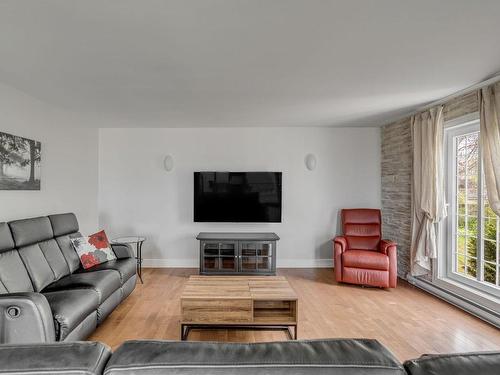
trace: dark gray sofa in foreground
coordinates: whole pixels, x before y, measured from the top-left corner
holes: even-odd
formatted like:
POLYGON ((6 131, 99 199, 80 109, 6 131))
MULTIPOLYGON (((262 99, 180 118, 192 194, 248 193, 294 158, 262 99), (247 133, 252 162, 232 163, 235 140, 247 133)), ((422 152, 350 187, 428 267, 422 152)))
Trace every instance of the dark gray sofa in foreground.
POLYGON ((401 364, 388 350, 375 340, 327 339, 322 340, 245 344, 211 343, 205 342, 133 341, 126 342, 113 353, 105 346, 99 343, 90 342, 59 343, 31 345, 0 345, 0 374, 80 374, 131 375, 135 374, 148 375, 219 375, 230 374, 253 375, 396 375, 498 375, 500 367, 500 352, 453 354, 434 356, 425 356, 401 364))
POLYGON ((113 249, 118 259, 85 270, 81 267, 79 258, 71 243, 70 238, 81 236, 76 216, 71 213, 13 221, 8 223, 0 223, 0 343, 46 342, 57 341, 72 341, 85 339, 135 288, 136 280, 136 264, 131 247, 127 245, 113 245, 113 249))

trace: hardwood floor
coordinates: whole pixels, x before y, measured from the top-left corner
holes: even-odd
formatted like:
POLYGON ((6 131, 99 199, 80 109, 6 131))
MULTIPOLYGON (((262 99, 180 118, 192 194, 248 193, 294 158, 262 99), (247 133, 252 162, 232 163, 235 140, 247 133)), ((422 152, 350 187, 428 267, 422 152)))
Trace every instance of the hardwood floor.
MULTIPOLYGON (((500 350, 500 330, 466 313, 459 309, 400 280, 398 289, 386 290, 336 284, 332 269, 279 269, 278 275, 286 276, 299 297, 299 339, 332 338, 375 338, 384 344, 401 360, 417 357, 424 353, 436 353, 491 350, 500 350)), ((103 342, 115 349, 125 340, 138 339, 157 339, 180 340, 180 296, 189 276, 198 272, 194 269, 145 269, 143 275, 144 285, 139 283, 132 295, 117 308, 89 339, 103 342)), ((286 333, 273 331, 195 331, 189 335, 189 340, 212 341, 249 342, 287 340, 286 333)))

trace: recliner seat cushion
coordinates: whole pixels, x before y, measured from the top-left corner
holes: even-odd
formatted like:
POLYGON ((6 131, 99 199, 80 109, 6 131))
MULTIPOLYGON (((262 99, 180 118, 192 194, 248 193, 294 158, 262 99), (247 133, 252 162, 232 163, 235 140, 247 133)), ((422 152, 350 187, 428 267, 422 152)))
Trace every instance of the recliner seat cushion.
POLYGON ((85 319, 98 308, 99 302, 97 294, 90 290, 82 289, 76 289, 74 290, 65 290, 43 293, 48 301, 52 311, 56 327, 56 335, 58 341, 62 340, 85 319))
POLYGON ((86 273, 91 272, 102 270, 114 270, 119 272, 122 285, 126 283, 130 278, 136 274, 136 260, 133 258, 125 258, 111 261, 95 266, 85 270, 79 270, 78 272, 86 273))
POLYGON ((389 257, 382 253, 374 251, 368 250, 347 250, 342 255, 342 261, 344 266, 347 267, 369 269, 378 270, 389 271, 389 257))
POLYGON ((48 286, 44 291, 45 292, 60 290, 75 289, 89 289, 93 290, 98 294, 99 300, 99 305, 118 289, 121 287, 121 282, 119 273, 114 270, 100 270, 98 271, 83 273, 77 273, 66 276, 48 286))

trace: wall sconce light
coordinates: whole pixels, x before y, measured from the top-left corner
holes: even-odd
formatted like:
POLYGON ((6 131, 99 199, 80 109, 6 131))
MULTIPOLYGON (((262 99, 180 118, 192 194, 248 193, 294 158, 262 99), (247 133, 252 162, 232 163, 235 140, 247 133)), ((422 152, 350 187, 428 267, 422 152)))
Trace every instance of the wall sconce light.
POLYGON ((172 156, 171 155, 167 155, 164 159, 163 163, 164 165, 164 169, 168 172, 172 171, 174 167, 174 161, 172 156))
POLYGON ((315 169, 317 164, 316 156, 315 155, 310 153, 306 155, 304 160, 306 167, 309 171, 311 171, 315 169))

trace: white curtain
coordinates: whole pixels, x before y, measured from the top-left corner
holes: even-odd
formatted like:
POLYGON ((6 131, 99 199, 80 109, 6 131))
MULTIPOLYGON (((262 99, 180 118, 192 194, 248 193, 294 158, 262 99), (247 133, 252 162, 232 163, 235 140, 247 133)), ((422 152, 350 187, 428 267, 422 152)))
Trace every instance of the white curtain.
POLYGON ((431 259, 437 258, 436 224, 447 216, 446 209, 444 185, 443 154, 443 139, 444 135, 443 116, 443 106, 439 106, 411 117, 413 149, 412 213, 411 267, 411 275, 418 276, 428 274, 431 269, 431 259))
POLYGON ((500 216, 500 81, 490 86, 483 88, 479 91, 480 113, 480 142, 485 180, 489 203, 493 211, 500 216))

